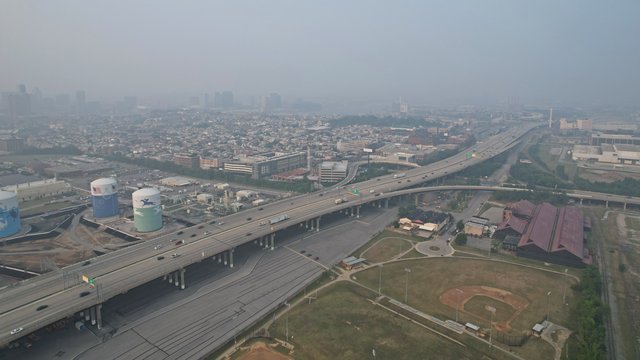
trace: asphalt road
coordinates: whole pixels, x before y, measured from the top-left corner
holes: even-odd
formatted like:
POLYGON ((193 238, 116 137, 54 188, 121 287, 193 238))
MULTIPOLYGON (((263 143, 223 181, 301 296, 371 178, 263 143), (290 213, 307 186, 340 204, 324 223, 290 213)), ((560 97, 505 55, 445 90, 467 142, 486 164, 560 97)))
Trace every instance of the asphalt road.
POLYGON ((404 177, 397 178, 393 175, 385 176, 354 185, 361 191, 359 196, 340 189, 318 193, 302 195, 222 218, 223 224, 203 224, 186 229, 181 234, 173 233, 96 258, 86 265, 76 264, 55 272, 36 277, 11 288, 5 288, 0 291, 0 346, 60 319, 69 316, 171 272, 274 232, 310 219, 392 195, 393 192, 444 176, 473 165, 513 147, 523 135, 531 129, 533 125, 525 125, 517 128, 513 128, 488 139, 474 147, 477 157, 468 157, 464 151, 447 159, 427 166, 406 171, 404 177), (273 226, 259 224, 263 221, 286 213, 290 218, 273 226), (79 280, 82 274, 95 279, 96 289, 91 289, 79 280), (185 244, 177 247, 172 243, 176 239, 185 239, 185 244), (337 205, 333 202, 339 197, 347 199, 345 203, 337 205), (12 330, 20 327, 24 329, 19 334, 10 334, 12 330), (42 305, 48 305, 46 309, 39 311, 35 310, 42 305), (80 297, 81 292, 91 292, 88 296, 80 297), (175 253, 183 255, 174 259, 170 256, 175 253), (156 245, 163 245, 161 249, 155 250, 156 245), (158 256, 164 256, 164 260, 158 260, 158 256))
MULTIPOLYGON (((273 251, 261 249, 252 243, 238 252, 238 266, 232 270, 209 260, 188 268, 186 272, 188 288, 182 291, 159 279, 109 301, 104 306, 105 329, 113 328, 118 329, 114 336, 106 342, 94 346, 89 341, 77 359, 185 359, 198 358, 207 354, 231 340, 249 325, 264 317, 321 274, 326 266, 330 266, 346 256, 365 243, 396 216, 397 209, 381 209, 366 207, 360 219, 342 217, 332 222, 321 232, 310 231, 291 235, 273 251)), ((24 360, 47 358, 74 358, 79 352, 72 349, 74 338, 80 334, 71 332, 54 344, 36 343, 28 352, 23 349, 10 353, 10 357, 24 360), (60 352, 64 352, 65 356, 55 356, 60 352)))

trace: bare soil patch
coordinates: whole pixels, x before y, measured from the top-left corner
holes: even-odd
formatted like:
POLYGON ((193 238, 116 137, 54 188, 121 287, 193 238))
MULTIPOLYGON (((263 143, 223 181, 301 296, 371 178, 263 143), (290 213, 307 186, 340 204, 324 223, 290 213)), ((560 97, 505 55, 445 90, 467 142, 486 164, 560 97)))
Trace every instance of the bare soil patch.
POLYGON ((266 344, 262 342, 257 342, 251 346, 249 352, 239 357, 238 360, 289 360, 292 359, 272 349, 266 344))

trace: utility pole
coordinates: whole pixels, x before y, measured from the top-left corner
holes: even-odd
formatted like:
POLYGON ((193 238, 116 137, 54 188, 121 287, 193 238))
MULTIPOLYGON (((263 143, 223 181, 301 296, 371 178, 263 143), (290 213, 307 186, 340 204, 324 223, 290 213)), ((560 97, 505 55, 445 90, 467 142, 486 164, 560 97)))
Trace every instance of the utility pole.
POLYGON ((380 264, 378 265, 379 269, 379 280, 378 295, 380 298, 381 294, 381 280, 383 264, 380 264))
POLYGON ((405 268, 404 270, 406 274, 405 291, 405 301, 404 299, 405 304, 407 304, 408 296, 408 288, 409 274, 411 271, 411 269, 409 268, 405 268))
POLYGON ((566 292, 567 274, 568 270, 569 269, 565 268, 564 273, 563 291, 563 296, 562 301, 563 305, 566 305, 566 292))

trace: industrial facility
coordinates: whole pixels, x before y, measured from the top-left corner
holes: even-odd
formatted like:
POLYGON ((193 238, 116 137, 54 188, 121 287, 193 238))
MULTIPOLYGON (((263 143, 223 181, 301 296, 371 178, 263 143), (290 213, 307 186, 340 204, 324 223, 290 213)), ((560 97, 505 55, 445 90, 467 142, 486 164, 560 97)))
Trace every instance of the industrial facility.
POLYGON ((117 183, 115 179, 111 178, 103 178, 93 181, 90 185, 92 198, 93 212, 95 218, 102 218, 115 216, 119 214, 117 191, 117 183))
POLYGON ((133 193, 132 198, 134 214, 134 227, 139 232, 151 232, 161 229, 163 224, 162 219, 162 215, 160 191, 154 188, 143 188, 133 193))
POLYGON ((17 196, 14 192, 0 191, 0 237, 6 237, 14 234, 20 231, 21 228, 17 196))

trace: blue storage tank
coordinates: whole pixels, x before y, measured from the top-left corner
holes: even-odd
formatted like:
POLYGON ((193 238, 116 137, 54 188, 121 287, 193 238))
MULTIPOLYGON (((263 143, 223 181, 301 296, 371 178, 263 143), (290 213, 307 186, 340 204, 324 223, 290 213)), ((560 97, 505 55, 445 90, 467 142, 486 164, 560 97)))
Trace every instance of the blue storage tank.
POLYGON ((93 214, 95 218, 102 218, 116 216, 119 214, 117 194, 117 183, 115 179, 111 178, 101 178, 90 183, 93 209, 93 214))
POLYGON ((6 191, 0 191, 0 237, 6 237, 14 234, 20 231, 21 227, 17 197, 15 193, 6 191))

